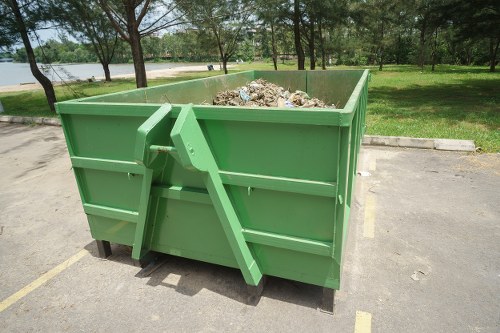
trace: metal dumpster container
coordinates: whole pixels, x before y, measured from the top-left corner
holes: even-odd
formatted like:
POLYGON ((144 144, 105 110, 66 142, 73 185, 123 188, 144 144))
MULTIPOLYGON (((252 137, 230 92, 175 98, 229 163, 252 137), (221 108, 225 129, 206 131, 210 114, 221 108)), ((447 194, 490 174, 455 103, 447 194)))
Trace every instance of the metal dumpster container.
POLYGON ((98 241, 104 254, 103 244, 110 242, 132 246, 132 257, 139 260, 151 252, 160 252, 240 269, 247 284, 257 286, 265 274, 335 289, 339 288, 344 247, 360 142, 364 132, 368 70, 337 70, 332 71, 251 71, 63 102, 57 105, 82 202, 93 238, 98 241), (337 105, 338 109, 306 109, 208 106, 217 92, 238 87, 258 78, 295 90, 305 90, 309 95, 337 105))

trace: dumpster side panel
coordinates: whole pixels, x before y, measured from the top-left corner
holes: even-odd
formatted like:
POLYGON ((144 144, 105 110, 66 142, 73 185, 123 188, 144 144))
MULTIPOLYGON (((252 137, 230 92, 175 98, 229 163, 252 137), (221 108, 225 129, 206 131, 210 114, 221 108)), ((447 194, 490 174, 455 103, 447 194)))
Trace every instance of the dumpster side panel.
POLYGON ((140 89, 82 99, 82 101, 89 102, 116 103, 159 103, 182 104, 193 103, 202 104, 206 103, 211 104, 213 99, 218 92, 242 86, 253 80, 253 71, 211 77, 210 78, 198 79, 162 85, 145 89, 140 89))
POLYGON ((61 103, 59 110, 71 160, 85 213, 87 214, 92 236, 98 240, 106 240, 121 244, 130 245, 134 244, 134 236, 139 214, 142 185, 144 178, 145 169, 134 162, 134 145, 137 128, 148 118, 149 112, 142 113, 141 109, 125 105, 120 107, 118 113, 107 105, 74 105, 61 103))
POLYGON ((339 283, 340 269, 338 264, 331 257, 314 255, 296 251, 292 251, 269 246, 253 244, 254 250, 259 259, 259 264, 267 275, 275 276, 334 289, 339 289, 339 283))
POLYGON ((218 217, 212 204, 191 202, 182 200, 159 198, 152 237, 151 249, 156 251, 222 265, 237 268, 237 263, 222 228, 218 217))
POLYGON ((359 81, 364 71, 362 70, 335 70, 333 75, 330 71, 307 71, 307 93, 312 96, 324 101, 328 104, 335 104, 337 108, 344 108, 356 85, 359 81))
MULTIPOLYGON (((73 150, 74 156, 126 161, 133 161, 133 156, 135 140, 135 134, 139 126, 148 118, 144 117, 114 116, 105 117, 107 116, 85 115, 64 115, 61 117, 65 127, 67 128, 68 138, 73 150)), ((107 111, 103 107, 103 114, 107 111)))
POLYGON ((290 90, 292 92, 296 90, 307 91, 307 71, 254 71, 254 78, 257 79, 261 78, 290 90))
POLYGON ((140 194, 141 186, 143 179, 142 175, 129 176, 128 173, 111 171, 98 170, 87 168, 82 168, 78 167, 74 169, 84 189, 84 202, 90 204, 96 204, 114 208, 132 211, 138 211, 139 207, 140 194))
POLYGON ((146 103, 164 103, 187 104, 191 103, 202 104, 212 104, 214 98, 218 92, 233 89, 236 87, 245 85, 253 79, 253 72, 243 72, 239 73, 212 77, 204 79, 198 79, 154 87, 147 90, 146 103))
POLYGON ((324 197, 254 188, 248 191, 248 187, 240 186, 231 186, 228 188, 233 199, 233 203, 239 214, 243 227, 254 230, 326 242, 332 242, 334 229, 333 222, 335 218, 335 198, 324 197))
POLYGON ((333 126, 322 126, 291 124, 249 122, 214 120, 204 120, 200 122, 211 146, 212 152, 215 156, 219 169, 228 171, 282 177, 331 182, 335 182, 337 174, 338 134, 338 128, 333 126))
POLYGON ((100 216, 87 214, 89 224, 92 237, 97 240, 104 240, 119 244, 131 246, 133 245, 134 237, 135 233, 136 225, 135 223, 108 218, 100 216))

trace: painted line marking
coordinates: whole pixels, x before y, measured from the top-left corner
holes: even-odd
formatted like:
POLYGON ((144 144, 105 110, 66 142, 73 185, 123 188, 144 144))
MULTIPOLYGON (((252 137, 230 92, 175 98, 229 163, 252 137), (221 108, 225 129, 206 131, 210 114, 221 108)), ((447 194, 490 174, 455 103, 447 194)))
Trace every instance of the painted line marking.
POLYGON ((81 259, 88 254, 88 250, 82 250, 77 253, 62 263, 58 265, 42 275, 38 278, 23 288, 2 301, 0 304, 0 313, 2 312, 18 301, 62 272, 81 259))
POLYGON ((371 327, 372 317, 371 313, 360 311, 356 311, 355 327, 354 332, 357 333, 371 333, 371 327))
POLYGON ((363 236, 366 238, 374 238, 375 211, 376 202, 375 198, 372 194, 368 193, 366 195, 365 202, 364 219, 363 232, 363 236))

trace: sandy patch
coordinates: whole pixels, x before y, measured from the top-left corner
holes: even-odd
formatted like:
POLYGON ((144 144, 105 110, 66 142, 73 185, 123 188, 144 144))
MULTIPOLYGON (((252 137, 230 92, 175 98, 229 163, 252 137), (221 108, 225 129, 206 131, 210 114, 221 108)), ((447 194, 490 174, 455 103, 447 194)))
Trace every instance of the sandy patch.
MULTIPOLYGON (((154 70, 147 71, 147 78, 151 79, 167 77, 174 77, 182 73, 191 72, 199 72, 208 71, 207 66, 205 65, 197 65, 195 66, 183 66, 179 67, 154 70)), ((38 82, 34 83, 22 84, 5 86, 0 86, 0 92, 13 92, 34 90, 38 89, 42 89, 41 85, 38 82)), ((121 78, 132 78, 136 75, 132 73, 133 74, 112 75, 112 79, 121 78)), ((103 75, 102 77, 97 77, 96 79, 100 80, 104 79, 103 75)), ((53 82, 54 85, 60 85, 60 82, 53 82)), ((229 65, 228 68, 232 68, 235 65, 229 65)), ((217 72, 218 70, 218 66, 214 66, 217 72)), ((220 71, 221 75, 224 72, 220 71)))

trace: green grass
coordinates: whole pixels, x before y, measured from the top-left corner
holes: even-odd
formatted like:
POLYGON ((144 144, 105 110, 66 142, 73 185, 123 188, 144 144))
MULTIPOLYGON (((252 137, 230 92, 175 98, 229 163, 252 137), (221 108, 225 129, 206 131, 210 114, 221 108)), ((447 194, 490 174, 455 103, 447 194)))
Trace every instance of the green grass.
MULTIPOLYGON (((464 139, 471 139, 486 152, 500 152, 500 73, 489 73, 486 67, 437 66, 435 72, 431 72, 429 68, 422 72, 416 66, 387 66, 380 72, 376 67, 370 68, 372 74, 369 86, 369 99, 367 120, 368 134, 377 135, 464 139)), ((0 93, 0 97, 6 114, 25 116, 56 116, 50 113, 42 90, 24 92, 0 93)), ((71 88, 60 86, 56 87, 56 93, 59 101, 75 98, 74 91, 81 96, 92 96, 136 88, 133 79, 118 79, 108 83, 79 83, 71 84, 71 88)), ((209 72, 187 73, 178 77, 148 80, 150 86, 217 75, 219 71, 209 72)), ((252 69, 273 69, 272 63, 246 63, 238 66, 230 72, 252 69)), ((291 62, 279 65, 280 70, 295 69, 295 64, 291 62)))
POLYGON ((465 139, 475 140, 476 145, 489 152, 500 152, 500 73, 488 73, 486 67, 472 67, 438 66, 434 73, 428 70, 422 72, 412 66, 388 66, 384 71, 372 70, 372 77, 369 86, 369 98, 367 122, 368 134, 381 135, 438 138, 465 139))

